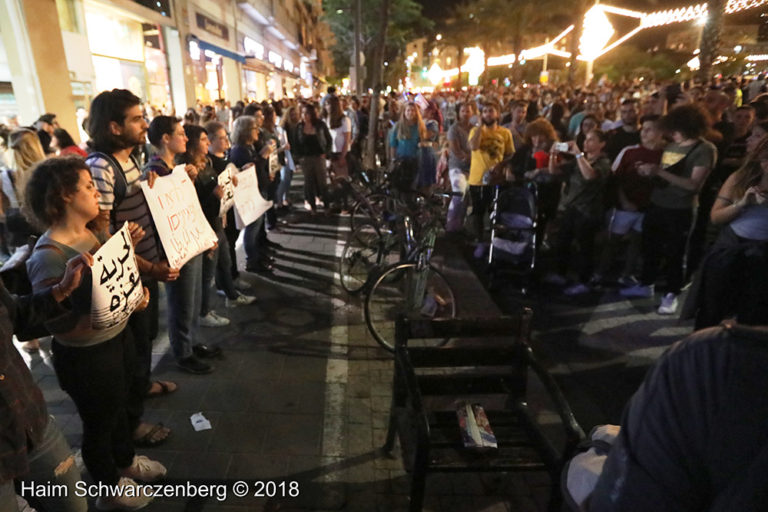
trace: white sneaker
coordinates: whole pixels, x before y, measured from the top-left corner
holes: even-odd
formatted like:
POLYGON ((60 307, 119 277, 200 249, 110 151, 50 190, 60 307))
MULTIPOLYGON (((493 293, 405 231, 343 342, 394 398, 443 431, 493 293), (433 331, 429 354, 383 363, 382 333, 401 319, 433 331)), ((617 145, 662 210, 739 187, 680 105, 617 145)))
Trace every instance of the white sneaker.
POLYGON ((199 322, 201 326, 210 327, 221 327, 226 326, 230 324, 230 320, 228 318, 222 317, 218 315, 213 311, 209 311, 208 315, 201 316, 199 322))
POLYGON ((122 470, 121 473, 123 477, 150 483, 155 481, 163 477, 167 474, 167 470, 160 462, 152 460, 145 456, 135 455, 131 466, 122 470))
POLYGON ((578 283, 573 285, 566 288, 563 292, 565 295, 572 296, 581 295, 587 293, 591 291, 590 287, 582 283, 578 283))
POLYGON ((677 295, 671 293, 667 293, 662 299, 661 304, 657 310, 658 314, 663 315, 671 315, 675 314, 678 306, 678 302, 677 295))
POLYGON ((653 297, 654 293, 654 286, 652 285, 647 286, 638 284, 636 285, 621 289, 619 293, 622 297, 633 298, 649 298, 653 297))
POLYGON ((543 279, 544 283, 556 286, 564 286, 568 283, 565 277, 559 274, 555 273, 548 273, 543 279))
POLYGON ((126 510, 130 511, 142 509, 148 505, 153 499, 151 487, 137 484, 134 480, 126 477, 122 477, 117 484, 118 491, 115 495, 109 496, 99 496, 94 504, 98 510, 126 510))
POLYGON ((233 299, 225 298, 225 307, 232 308, 243 305, 248 305, 254 303, 257 299, 256 297, 243 294, 239 293, 237 298, 233 299))

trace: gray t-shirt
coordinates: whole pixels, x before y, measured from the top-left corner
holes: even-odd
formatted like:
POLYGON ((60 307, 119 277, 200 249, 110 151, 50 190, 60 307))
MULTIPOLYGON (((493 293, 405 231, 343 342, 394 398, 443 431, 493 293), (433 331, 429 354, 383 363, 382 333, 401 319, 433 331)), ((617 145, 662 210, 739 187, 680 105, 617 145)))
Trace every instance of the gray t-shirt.
MULTIPOLYGON (((661 167, 666 170, 675 165, 680 163, 685 159, 683 168, 671 171, 683 178, 690 178, 695 167, 705 167, 712 171, 717 159, 717 148, 710 142, 702 139, 699 143, 687 146, 683 146, 673 143, 666 147, 662 156, 661 167)), ((685 189, 672 184, 661 178, 654 178, 655 186, 651 195, 651 203, 662 208, 673 209, 691 209, 697 205, 697 192, 685 189)))
MULTIPOLYGON (((454 123, 447 132, 447 141, 456 141, 459 147, 466 155, 470 155, 471 153, 468 142, 469 132, 471 125, 466 129, 462 128, 459 123, 454 123)), ((449 151, 449 157, 448 161, 449 169, 459 169, 465 172, 469 172, 471 159, 464 161, 458 158, 453 151, 449 151)))
MULTIPOLYGON (((123 322, 108 329, 96 330, 92 329, 90 316, 92 285, 90 272, 84 274, 82 281, 71 297, 72 310, 60 316, 46 322, 46 326, 59 342, 68 346, 82 347, 95 345, 111 339, 118 335, 127 326, 127 319, 123 322)), ((57 247, 59 250, 44 247, 35 249, 27 261, 27 271, 34 292, 46 289, 49 285, 48 281, 52 279, 59 280, 64 274, 67 261, 83 251, 55 241, 49 237, 47 232, 39 238, 36 246, 48 245, 57 247)), ((95 238, 93 250, 106 240, 95 238)))

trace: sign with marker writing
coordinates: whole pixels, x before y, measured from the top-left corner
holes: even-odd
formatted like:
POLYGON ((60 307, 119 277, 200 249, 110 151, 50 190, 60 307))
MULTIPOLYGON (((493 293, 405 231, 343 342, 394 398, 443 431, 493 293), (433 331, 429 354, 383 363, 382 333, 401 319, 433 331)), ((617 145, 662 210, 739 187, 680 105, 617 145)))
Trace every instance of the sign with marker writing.
POLYGON ((265 200, 262 196, 259 190, 258 181, 254 167, 250 167, 237 174, 238 185, 235 189, 234 197, 236 225, 237 229, 242 229, 256 220, 268 210, 274 202, 265 200))
POLYGON ((143 299, 143 288, 127 222, 95 253, 92 269, 92 291, 91 324, 92 328, 97 330, 110 328, 126 320, 136 308, 143 299))
POLYGON ((221 201, 219 216, 223 216, 228 210, 234 206, 234 195, 235 187, 232 181, 232 177, 238 172, 237 167, 231 163, 218 175, 218 185, 222 187, 223 195, 221 201))
POLYGON ((170 175, 157 178, 152 189, 145 180, 140 182, 143 191, 169 264, 173 268, 181 268, 187 261, 213 247, 217 241, 217 237, 204 215, 193 184, 184 169, 185 165, 178 165, 170 175))

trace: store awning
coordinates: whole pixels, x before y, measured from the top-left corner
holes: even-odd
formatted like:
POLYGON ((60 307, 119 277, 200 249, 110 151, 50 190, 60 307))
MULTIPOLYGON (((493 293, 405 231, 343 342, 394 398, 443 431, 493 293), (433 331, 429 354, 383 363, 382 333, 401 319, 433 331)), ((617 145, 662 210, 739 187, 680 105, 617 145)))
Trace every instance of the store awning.
POLYGON ((246 63, 246 58, 242 55, 209 43, 202 40, 194 36, 190 36, 190 39, 195 41, 201 50, 209 50, 220 55, 234 60, 241 63, 246 63))

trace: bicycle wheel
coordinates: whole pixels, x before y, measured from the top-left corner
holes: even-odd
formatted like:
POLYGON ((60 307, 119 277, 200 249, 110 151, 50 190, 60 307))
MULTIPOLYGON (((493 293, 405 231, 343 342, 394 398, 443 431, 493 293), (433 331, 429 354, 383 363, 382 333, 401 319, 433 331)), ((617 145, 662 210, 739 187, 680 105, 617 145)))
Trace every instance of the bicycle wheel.
POLYGON ((362 199, 357 201, 353 206, 350 212, 350 228, 353 231, 362 225, 381 225, 383 221, 383 213, 387 207, 387 204, 390 200, 386 194, 376 193, 369 195, 362 199))
POLYGON ((382 237, 375 226, 367 225, 362 225, 350 233, 339 261, 339 271, 341 286, 349 293, 356 294, 363 288, 368 278, 370 271, 381 263, 381 257, 380 253, 383 249, 382 237))
MULTIPOLYGON (((386 268, 376 280, 366 298, 364 305, 365 320, 369 330, 380 345, 390 352, 394 351, 395 339, 394 335, 396 318, 401 314, 411 315, 416 314, 432 318, 455 318, 457 309, 456 301, 453 291, 444 276, 431 265, 419 270, 416 263, 397 263, 386 268)), ((413 346, 420 344, 442 346, 449 340, 446 338, 434 340, 418 340, 413 346)))

